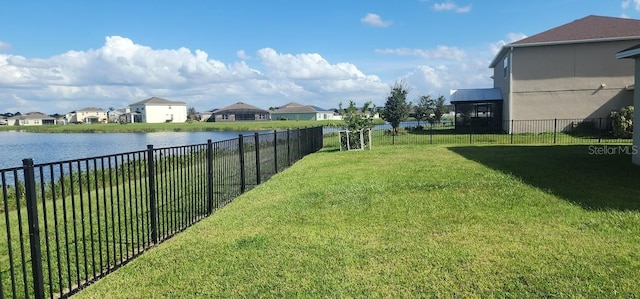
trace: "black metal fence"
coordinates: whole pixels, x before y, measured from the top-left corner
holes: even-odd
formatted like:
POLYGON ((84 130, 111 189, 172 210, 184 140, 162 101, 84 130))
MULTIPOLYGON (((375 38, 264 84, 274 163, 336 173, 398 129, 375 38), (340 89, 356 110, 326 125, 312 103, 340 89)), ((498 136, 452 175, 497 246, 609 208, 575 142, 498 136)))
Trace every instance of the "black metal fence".
MULTIPOLYGON (((472 127, 460 127, 456 128, 452 122, 433 123, 423 122, 401 122, 401 130, 395 134, 389 125, 377 125, 372 128, 372 146, 383 144, 583 144, 606 143, 631 143, 631 138, 621 138, 613 135, 610 120, 606 118, 595 118, 591 119, 559 119, 537 120, 515 120, 505 121, 500 128, 472 127)), ((339 139, 337 130, 326 133, 328 137, 324 146, 339 147, 339 139)))
POLYGON ((243 136, 229 140, 192 145, 156 149, 150 144, 146 150, 97 157, 34 165, 32 159, 24 159, 22 167, 0 170, 0 177, 3 219, 0 223, 0 297, 24 298, 67 297, 138 256, 146 250, 192 225, 303 157, 322 148, 323 144, 322 127, 316 127, 243 136))

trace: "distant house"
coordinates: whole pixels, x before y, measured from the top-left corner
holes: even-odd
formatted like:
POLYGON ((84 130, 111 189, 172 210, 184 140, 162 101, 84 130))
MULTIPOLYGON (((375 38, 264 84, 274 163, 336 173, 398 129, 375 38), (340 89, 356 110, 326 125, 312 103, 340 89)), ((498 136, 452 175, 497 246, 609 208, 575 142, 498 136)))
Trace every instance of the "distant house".
POLYGON ((634 77, 634 65, 616 59, 616 52, 640 44, 640 20, 598 16, 589 16, 503 46, 489 65, 493 70, 493 88, 469 89, 453 90, 449 101, 455 105, 456 115, 456 127, 484 126, 508 132, 513 132, 512 121, 523 120, 606 118, 612 110, 616 110, 632 104, 634 77))
POLYGON ((181 123, 187 121, 187 106, 185 102, 177 101, 171 101, 157 97, 154 97, 138 102, 129 105, 129 111, 126 112, 127 118, 126 122, 160 123, 171 122, 181 123))
POLYGON ((283 106, 277 108, 271 112, 271 119, 274 120, 329 120, 340 119, 338 115, 334 111, 320 108, 316 106, 298 104, 298 103, 291 102, 283 106))
POLYGON ((66 114, 66 118, 69 123, 103 123, 107 122, 108 116, 106 111, 100 108, 92 107, 88 107, 78 110, 72 111, 66 114))
POLYGON ((214 112, 219 109, 215 108, 217 109, 208 110, 203 112, 200 112, 200 120, 201 122, 214 121, 214 120, 212 117, 214 112))
POLYGON ((241 102, 236 103, 231 105, 220 109, 218 109, 212 112, 212 117, 215 122, 224 121, 245 121, 270 120, 270 112, 266 110, 241 102))
POLYGON ((112 123, 115 122, 126 122, 126 118, 124 116, 125 113, 128 108, 126 109, 116 109, 108 111, 107 112, 107 121, 112 123))
POLYGON ((12 126, 27 126, 48 125, 56 125, 56 119, 43 113, 39 112, 30 112, 23 115, 18 115, 11 117, 7 118, 7 125, 12 126))

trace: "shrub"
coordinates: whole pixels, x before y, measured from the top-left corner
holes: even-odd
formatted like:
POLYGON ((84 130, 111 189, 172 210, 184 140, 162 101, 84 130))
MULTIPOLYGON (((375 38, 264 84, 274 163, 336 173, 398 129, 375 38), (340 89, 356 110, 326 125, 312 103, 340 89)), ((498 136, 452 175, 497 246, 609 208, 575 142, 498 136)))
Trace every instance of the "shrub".
POLYGON ((627 106, 629 107, 623 108, 619 111, 612 111, 610 115, 612 128, 612 135, 617 138, 631 138, 633 134, 633 120, 634 106, 627 106))

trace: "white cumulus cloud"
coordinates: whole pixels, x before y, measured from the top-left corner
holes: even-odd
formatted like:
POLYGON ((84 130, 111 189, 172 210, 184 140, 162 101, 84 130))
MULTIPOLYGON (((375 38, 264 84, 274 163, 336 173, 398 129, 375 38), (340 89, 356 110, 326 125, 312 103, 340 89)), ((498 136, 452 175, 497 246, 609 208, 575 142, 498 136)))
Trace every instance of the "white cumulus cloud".
POLYGON ((472 5, 470 4, 465 6, 461 6, 451 1, 446 1, 448 2, 439 3, 435 3, 432 8, 436 11, 452 11, 458 13, 467 13, 471 11, 472 5))
POLYGON ((7 50, 8 50, 12 48, 11 44, 10 44, 6 42, 0 41, 0 51, 7 50))
POLYGON ((361 18, 360 22, 376 27, 387 27, 391 25, 392 23, 391 21, 387 21, 382 19, 379 15, 371 13, 368 13, 365 17, 361 18))
POLYGON ((627 9, 633 4, 635 10, 640 11, 640 0, 626 0, 621 3, 621 7, 626 10, 627 9))
POLYGON ((491 52, 493 55, 497 54, 504 45, 518 41, 527 37, 525 34, 521 33, 508 33, 505 40, 500 40, 491 44, 490 43, 491 52))
POLYGON ((0 111, 9 112, 41 111, 47 113, 62 113, 89 106, 122 108, 132 103, 154 96, 183 101, 200 110, 229 105, 234 102, 243 101, 262 107, 281 105, 287 102, 296 101, 328 108, 337 106, 338 102, 353 98, 383 98, 387 85, 374 75, 366 74, 355 65, 347 62, 331 63, 316 53, 284 54, 270 48, 259 49, 256 54, 257 59, 247 60, 251 57, 242 50, 237 51, 238 61, 226 63, 211 57, 204 51, 185 48, 171 49, 157 49, 138 44, 126 37, 108 36, 100 48, 81 51, 69 51, 52 57, 35 59, 16 55, 0 54, 0 111))
POLYGON ((439 45, 434 49, 413 49, 409 48, 389 49, 379 49, 375 50, 376 53, 385 54, 392 54, 404 56, 416 56, 421 57, 427 59, 437 59, 454 60, 459 61, 464 59, 467 55, 465 51, 459 48, 439 45))

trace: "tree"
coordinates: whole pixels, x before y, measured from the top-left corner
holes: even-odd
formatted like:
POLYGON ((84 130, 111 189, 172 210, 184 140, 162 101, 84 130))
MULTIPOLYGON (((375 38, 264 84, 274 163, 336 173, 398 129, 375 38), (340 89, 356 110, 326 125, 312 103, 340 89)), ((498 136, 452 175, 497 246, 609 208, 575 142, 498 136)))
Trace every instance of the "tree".
POLYGON ((435 123, 441 121, 443 115, 449 112, 448 108, 445 104, 445 99, 442 95, 436 99, 435 99, 428 95, 423 95, 425 96, 421 96, 416 107, 416 118, 418 121, 418 125, 420 120, 427 120, 431 123, 435 123))
POLYGON ((397 134, 399 128, 400 122, 404 121, 408 116, 409 109, 409 105, 406 101, 406 97, 408 93, 408 89, 404 81, 400 81, 395 83, 391 90, 386 102, 382 115, 382 117, 385 121, 389 122, 392 127, 394 134, 397 134))
POLYGON ((424 121, 428 120, 433 112, 433 108, 432 110, 429 103, 433 101, 429 95, 425 95, 420 97, 416 106, 415 107, 415 117, 418 122, 418 126, 420 125, 420 121, 424 121))
POLYGON ((449 113, 449 110, 445 103, 445 97, 441 95, 440 95, 436 101, 435 102, 433 107, 434 121, 436 122, 440 122, 442 118, 443 115, 449 113))
POLYGON ((349 101, 349 107, 342 109, 342 103, 339 104, 339 110, 341 115, 344 122, 343 129, 354 131, 364 129, 369 129, 373 127, 373 120, 372 111, 375 111, 375 107, 371 101, 366 102, 363 106, 361 110, 358 109, 354 101, 349 101))
POLYGON ((187 111, 187 119, 192 121, 195 120, 199 120, 199 116, 194 107, 189 107, 187 111))
MULTIPOLYGON (((366 102, 360 110, 356 107, 355 101, 349 101, 349 106, 343 110, 342 103, 339 103, 339 110, 344 122, 342 129, 347 130, 349 137, 341 135, 341 142, 343 147, 348 148, 359 148, 361 143, 360 140, 360 131, 363 130, 372 128, 374 123, 373 118, 373 114, 376 109, 374 105, 370 101, 366 102), (349 146, 347 146, 347 140, 349 140, 349 146)), ((363 143, 365 147, 369 144, 370 140, 368 140, 368 134, 363 135, 364 141, 363 143)))

